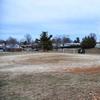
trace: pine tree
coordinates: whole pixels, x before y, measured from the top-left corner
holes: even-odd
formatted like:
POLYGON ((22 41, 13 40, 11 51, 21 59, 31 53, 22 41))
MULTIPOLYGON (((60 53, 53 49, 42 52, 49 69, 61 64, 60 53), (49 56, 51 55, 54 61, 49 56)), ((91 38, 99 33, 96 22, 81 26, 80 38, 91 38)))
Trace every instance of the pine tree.
POLYGON ((40 36, 40 45, 42 50, 45 51, 52 50, 52 42, 51 37, 52 39, 52 35, 48 36, 48 32, 42 32, 42 34, 40 36))
POLYGON ((81 43, 81 47, 85 49, 92 48, 94 48, 96 44, 96 35, 92 33, 93 34, 91 34, 88 36, 84 38, 83 39, 81 43))

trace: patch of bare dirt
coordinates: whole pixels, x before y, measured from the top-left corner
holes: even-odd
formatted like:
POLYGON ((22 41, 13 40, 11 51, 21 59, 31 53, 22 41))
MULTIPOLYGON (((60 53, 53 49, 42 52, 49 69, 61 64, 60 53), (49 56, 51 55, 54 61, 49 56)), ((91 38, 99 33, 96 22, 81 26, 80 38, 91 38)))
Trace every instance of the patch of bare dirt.
POLYGON ((65 69, 66 72, 77 73, 90 73, 88 74, 100 73, 100 66, 98 67, 92 66, 94 67, 84 68, 80 68, 78 67, 69 69, 71 68, 68 69, 65 69))
POLYGON ((4 56, 0 57, 0 71, 10 71, 15 73, 16 72, 38 72, 36 73, 41 72, 58 72, 56 71, 60 72, 62 71, 78 73, 82 72, 85 73, 97 73, 95 72, 99 73, 100 71, 100 57, 97 55, 81 55, 75 54, 59 53, 33 53, 33 54, 17 55, 4 56))

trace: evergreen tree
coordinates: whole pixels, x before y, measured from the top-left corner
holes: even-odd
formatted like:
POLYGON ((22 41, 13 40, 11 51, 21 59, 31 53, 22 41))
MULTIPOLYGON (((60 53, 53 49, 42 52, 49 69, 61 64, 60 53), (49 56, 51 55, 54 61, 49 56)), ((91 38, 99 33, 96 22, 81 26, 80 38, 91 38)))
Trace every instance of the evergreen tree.
POLYGON ((94 48, 96 44, 96 35, 93 33, 89 34, 91 35, 84 37, 86 38, 83 38, 81 43, 81 47, 85 49, 92 48, 94 48))
POLYGON ((42 32, 42 34, 40 36, 40 46, 43 51, 53 50, 52 49, 52 39, 51 41, 52 35, 48 36, 48 32, 42 32))

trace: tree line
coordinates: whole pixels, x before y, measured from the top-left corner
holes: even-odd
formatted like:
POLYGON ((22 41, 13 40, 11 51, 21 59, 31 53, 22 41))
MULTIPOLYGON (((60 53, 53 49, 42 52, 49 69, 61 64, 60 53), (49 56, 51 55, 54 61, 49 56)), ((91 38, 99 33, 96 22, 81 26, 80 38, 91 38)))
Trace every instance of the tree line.
POLYGON ((79 43, 81 48, 87 49, 90 48, 94 48, 96 44, 96 35, 93 33, 89 34, 89 35, 84 37, 81 42, 79 37, 75 37, 77 38, 75 40, 71 40, 68 36, 64 36, 60 37, 59 36, 57 37, 53 37, 53 35, 49 35, 48 32, 43 32, 39 35, 41 36, 37 39, 36 38, 33 42, 32 36, 30 34, 26 34, 24 37, 24 40, 22 40, 18 41, 16 38, 10 37, 6 40, 4 42, 4 40, 0 40, 1 41, 3 41, 5 44, 6 46, 7 44, 10 45, 8 44, 13 45, 17 44, 22 45, 34 45, 34 48, 36 48, 40 49, 44 51, 52 50, 54 46, 55 47, 59 47, 60 45, 65 46, 66 43, 79 43))

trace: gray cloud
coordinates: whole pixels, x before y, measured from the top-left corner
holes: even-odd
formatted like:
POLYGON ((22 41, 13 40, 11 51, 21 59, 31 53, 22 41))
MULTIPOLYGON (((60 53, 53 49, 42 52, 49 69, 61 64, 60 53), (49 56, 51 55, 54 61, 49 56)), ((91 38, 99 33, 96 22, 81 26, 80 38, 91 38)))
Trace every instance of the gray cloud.
POLYGON ((1 26, 0 32, 5 33, 9 32, 7 33, 13 32, 11 33, 18 32, 19 34, 22 32, 35 32, 37 33, 43 30, 47 30, 53 33, 70 33, 74 34, 75 31, 75 34, 79 32, 79 35, 82 34, 90 32, 94 32, 100 35, 100 28, 99 30, 100 22, 100 0, 60 0, 1 0, 0 3, 1 7, 0 5, 1 11, 0 9, 1 18, 0 22, 2 27, 1 26))

